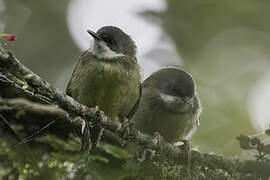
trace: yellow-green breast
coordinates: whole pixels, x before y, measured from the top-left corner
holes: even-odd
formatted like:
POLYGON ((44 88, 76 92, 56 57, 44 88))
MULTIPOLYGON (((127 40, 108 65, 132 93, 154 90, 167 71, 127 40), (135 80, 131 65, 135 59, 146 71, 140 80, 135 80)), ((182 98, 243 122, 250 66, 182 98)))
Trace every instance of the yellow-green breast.
POLYGON ((81 103, 87 106, 92 107, 98 106, 102 110, 106 113, 105 114, 111 117, 116 117, 119 115, 126 116, 131 111, 137 100, 139 96, 140 76, 139 66, 136 61, 136 59, 132 59, 127 56, 120 56, 113 59, 100 59, 93 55, 89 52, 85 52, 81 57, 72 76, 71 80, 68 86, 67 90, 72 97, 81 103))

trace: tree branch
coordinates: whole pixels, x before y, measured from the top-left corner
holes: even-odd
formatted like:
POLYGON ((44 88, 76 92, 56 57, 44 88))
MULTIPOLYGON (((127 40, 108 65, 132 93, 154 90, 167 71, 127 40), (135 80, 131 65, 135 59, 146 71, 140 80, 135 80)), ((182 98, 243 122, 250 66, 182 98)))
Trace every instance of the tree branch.
MULTIPOLYGON (((58 136, 63 137, 68 137, 68 134, 73 131, 81 131, 82 121, 75 121, 71 118, 67 112, 60 109, 55 105, 51 105, 36 103, 22 98, 4 99, 0 97, 0 114, 4 114, 11 118, 16 124, 24 125, 27 124, 35 125, 39 127, 49 124, 53 122, 58 127, 59 127, 57 131, 49 132, 58 136)), ((125 141, 114 134, 107 130, 104 130, 104 135, 115 141, 119 144, 125 144, 125 141)))
MULTIPOLYGON (((12 74, 22 81, 27 83, 28 87, 23 89, 25 89, 31 92, 48 98, 52 104, 58 105, 62 109, 69 113, 69 115, 74 117, 79 116, 108 130, 115 133, 120 136, 122 136, 122 134, 125 130, 122 126, 120 122, 114 121, 108 117, 100 110, 97 111, 93 108, 89 108, 79 103, 72 98, 61 92, 52 86, 47 82, 34 73, 22 64, 9 52, 4 52, 3 49, 0 53, 0 67, 2 70, 2 72, 8 72, 12 74)), ((129 140, 137 141, 140 145, 159 151, 163 150, 170 152, 170 156, 179 157, 181 153, 178 148, 168 143, 164 143, 162 150, 157 144, 155 139, 135 129, 133 129, 128 137, 124 139, 129 140)), ((16 85, 21 86, 20 83, 16 85)))
MULTIPOLYGON (((97 111, 93 108, 89 108, 79 103, 72 98, 59 91, 19 62, 12 53, 8 52, 0 48, 0 72, 5 79, 5 82, 11 85, 24 90, 24 92, 43 100, 46 96, 46 101, 57 106, 39 105, 35 104, 32 108, 30 103, 22 100, 16 100, 16 104, 13 100, 8 101, 4 100, 0 101, 0 105, 14 106, 17 104, 21 104, 25 108, 32 111, 31 113, 45 113, 49 115, 58 116, 64 123, 69 124, 73 127, 79 126, 70 121, 70 117, 75 117, 79 116, 84 119, 93 123, 117 135, 123 140, 131 141, 137 143, 143 147, 152 149, 162 153, 168 158, 175 160, 183 158, 183 152, 178 148, 167 142, 161 142, 162 145, 158 144, 156 139, 137 130, 132 127, 129 135, 124 137, 123 133, 125 130, 121 123, 113 120, 105 115, 102 111, 98 110, 97 111), (7 74, 10 73, 24 83, 18 83, 9 79, 7 74), (62 110, 55 108, 59 106, 62 110)), ((200 163, 203 166, 214 169, 222 169, 230 173, 234 171, 234 162, 221 156, 206 154, 208 153, 200 153, 196 151, 192 151, 192 161, 200 163)))

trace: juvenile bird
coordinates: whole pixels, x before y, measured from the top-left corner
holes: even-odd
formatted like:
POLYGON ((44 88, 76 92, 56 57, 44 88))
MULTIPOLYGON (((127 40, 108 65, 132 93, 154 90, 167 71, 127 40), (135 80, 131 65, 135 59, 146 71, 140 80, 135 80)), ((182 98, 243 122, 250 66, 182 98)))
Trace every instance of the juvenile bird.
MULTIPOLYGON (((89 107, 93 107, 98 106, 108 116, 112 118, 125 117, 134 114, 133 109, 137 106, 140 92, 140 79, 141 81, 140 70, 136 56, 136 46, 133 40, 127 34, 117 27, 111 26, 104 26, 96 32, 90 30, 86 31, 95 39, 93 45, 81 55, 66 89, 66 94, 72 97, 79 102, 89 107)), ((95 125, 90 128, 90 137, 93 148, 99 140, 101 129, 95 125)))

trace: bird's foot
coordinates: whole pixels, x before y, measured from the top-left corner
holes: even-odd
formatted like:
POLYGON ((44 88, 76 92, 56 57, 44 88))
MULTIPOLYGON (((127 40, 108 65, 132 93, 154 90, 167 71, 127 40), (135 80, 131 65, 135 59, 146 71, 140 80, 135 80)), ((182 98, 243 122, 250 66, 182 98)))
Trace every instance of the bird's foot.
POLYGON ((141 163, 146 161, 147 162, 152 162, 153 159, 155 155, 156 151, 151 149, 146 149, 143 147, 141 147, 139 146, 136 151, 135 154, 135 158, 138 162, 142 162, 141 163))
POLYGON ((86 154, 90 154, 90 152, 92 148, 92 144, 90 136, 90 128, 88 122, 84 121, 84 124, 83 122, 81 133, 82 131, 82 135, 81 142, 82 140, 81 152, 85 152, 86 154))
POLYGON ((119 119, 121 123, 123 130, 123 138, 125 139, 129 137, 131 129, 130 126, 131 128, 131 124, 129 120, 130 119, 125 118, 127 117, 120 116, 119 119))
POLYGON ((81 150, 79 151, 84 152, 87 154, 89 154, 91 150, 92 146, 92 143, 90 137, 90 130, 89 123, 85 120, 80 117, 76 117, 76 118, 72 120, 72 123, 80 123, 81 125, 81 150))
POLYGON ((155 142, 159 147, 160 151, 162 152, 164 148, 164 139, 162 135, 158 132, 155 132, 154 134, 155 142))
POLYGON ((175 146, 176 146, 184 153, 183 158, 183 163, 184 161, 187 165, 189 163, 191 155, 191 151, 189 141, 187 140, 182 140, 180 141, 179 141, 173 144, 175 146))
MULTIPOLYGON (((146 149, 141 147, 138 147, 137 151, 136 149, 136 160, 140 162, 148 161, 151 162, 154 158, 156 154, 156 151, 151 149, 146 149)), ((162 135, 158 132, 156 132, 153 134, 154 138, 154 143, 159 146, 159 150, 162 152, 164 148, 164 139, 162 135)))
POLYGON ((183 147, 184 153, 186 158, 185 159, 184 158, 185 162, 187 162, 188 165, 190 163, 191 153, 190 144, 188 140, 183 140, 183 144, 184 142, 183 147))
POLYGON ((139 147, 136 151, 135 157, 137 161, 141 162, 141 163, 145 161, 146 157, 146 149, 145 149, 141 147, 139 147))
POLYGON ((76 123, 81 124, 82 128, 81 126, 81 134, 83 134, 86 126, 86 121, 80 117, 77 117, 71 120, 72 123, 76 123))
POLYGON ((96 112, 100 109, 98 108, 100 107, 96 106, 93 108, 90 109, 95 113, 98 113, 96 112))
POLYGON ((154 158, 156 153, 156 151, 151 149, 147 149, 147 159, 150 163, 154 158))

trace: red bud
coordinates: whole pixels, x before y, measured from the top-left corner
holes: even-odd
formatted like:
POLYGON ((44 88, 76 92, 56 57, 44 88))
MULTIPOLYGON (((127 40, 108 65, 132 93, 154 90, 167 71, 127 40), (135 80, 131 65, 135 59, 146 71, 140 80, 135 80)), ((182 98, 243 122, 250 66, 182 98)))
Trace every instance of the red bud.
POLYGON ((5 40, 11 41, 15 41, 16 39, 16 35, 14 34, 8 34, 2 33, 1 35, 0 33, 0 38, 7 39, 5 40))
POLYGON ((10 41, 15 41, 16 39, 16 35, 14 34, 8 34, 7 40, 8 39, 10 41))

